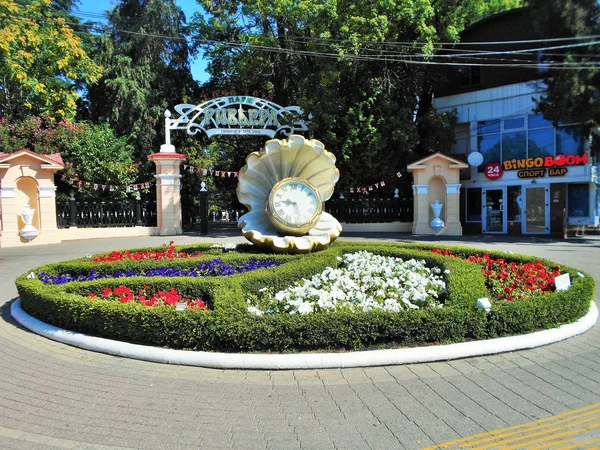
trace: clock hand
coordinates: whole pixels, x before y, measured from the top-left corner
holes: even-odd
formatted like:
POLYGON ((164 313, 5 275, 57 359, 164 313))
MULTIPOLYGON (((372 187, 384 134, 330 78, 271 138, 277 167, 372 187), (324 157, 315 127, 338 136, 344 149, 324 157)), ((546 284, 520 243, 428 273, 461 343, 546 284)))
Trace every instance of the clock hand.
POLYGON ((293 202, 294 210, 295 208, 297 216, 299 223, 302 219, 302 217, 301 212, 299 206, 296 202, 293 202))

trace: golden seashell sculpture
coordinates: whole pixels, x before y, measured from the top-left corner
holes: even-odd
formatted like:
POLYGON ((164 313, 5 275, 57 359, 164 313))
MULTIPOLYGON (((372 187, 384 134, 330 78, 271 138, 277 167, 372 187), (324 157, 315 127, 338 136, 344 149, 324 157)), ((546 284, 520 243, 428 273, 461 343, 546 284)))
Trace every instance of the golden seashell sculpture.
POLYGON ((331 215, 323 211, 323 203, 333 195, 335 185, 339 178, 339 171, 335 165, 335 156, 326 150, 323 144, 317 140, 309 140, 299 135, 292 135, 286 140, 268 140, 261 151, 251 153, 246 159, 246 165, 240 170, 237 191, 238 200, 248 208, 249 212, 239 218, 238 227, 247 239, 256 245, 280 252, 297 253, 305 253, 325 248, 340 235, 342 228, 339 222, 331 215))

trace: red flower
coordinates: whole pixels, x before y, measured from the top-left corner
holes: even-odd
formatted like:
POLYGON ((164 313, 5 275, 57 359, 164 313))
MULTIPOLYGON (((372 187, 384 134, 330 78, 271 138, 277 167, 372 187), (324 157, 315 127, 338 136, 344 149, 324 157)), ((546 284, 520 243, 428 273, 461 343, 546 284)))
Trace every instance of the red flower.
MULTIPOLYGON (((121 251, 113 251, 108 254, 97 256, 90 261, 98 263, 105 262, 110 262, 122 260, 139 260, 148 259, 153 260, 181 258, 190 258, 204 256, 204 253, 189 254, 185 252, 175 252, 174 241, 170 241, 167 251, 144 251, 137 252, 121 251)), ((163 244, 163 248, 167 246, 167 244, 163 244)))
MULTIPOLYGON (((514 261, 507 263, 504 258, 493 259, 488 253, 482 255, 478 254, 469 256, 466 261, 482 264, 481 270, 486 279, 486 283, 491 295, 500 300, 512 301, 517 300, 527 300, 536 295, 553 291, 554 279, 561 274, 560 266, 549 267, 540 261, 521 263, 514 261)), ((432 249, 432 253, 456 257, 456 254, 446 253, 443 249, 432 249)))

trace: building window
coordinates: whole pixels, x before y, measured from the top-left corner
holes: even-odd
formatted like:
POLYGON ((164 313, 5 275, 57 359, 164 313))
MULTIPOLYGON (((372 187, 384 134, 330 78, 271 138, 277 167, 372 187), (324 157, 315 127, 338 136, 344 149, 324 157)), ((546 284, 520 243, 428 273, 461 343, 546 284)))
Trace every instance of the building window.
POLYGON ((521 186, 508 186, 507 191, 507 221, 514 221, 518 222, 521 221, 521 208, 519 202, 519 197, 521 194, 521 186))
POLYGON ((583 155, 585 150, 581 133, 581 127, 570 125, 557 128, 556 139, 556 144, 557 154, 572 155, 583 155))
POLYGON ((460 81, 461 86, 465 87, 472 86, 476 86, 481 84, 481 67, 477 66, 469 66, 467 67, 460 67, 458 70, 460 81))
POLYGON ((568 186, 567 199, 568 217, 589 217, 589 184, 569 184, 568 186))
POLYGON ((466 155, 469 151, 469 145, 470 123, 464 123, 462 124, 457 124, 455 130, 455 143, 451 150, 451 154, 458 155, 466 155))
POLYGON ((531 158, 550 156, 554 156, 555 140, 555 132, 554 128, 543 128, 545 129, 529 130, 528 135, 528 154, 531 158))
POLYGON ((502 161, 522 158, 525 153, 526 155, 527 143, 526 131, 516 131, 514 132, 505 132, 502 136, 502 161))
POLYGON ((482 196, 481 188, 466 188, 466 222, 481 222, 482 206, 481 204, 482 196))
POLYGON ((503 120, 504 130, 511 130, 524 129, 525 127, 525 118, 523 117, 519 117, 521 118, 507 119, 503 120))
POLYGON ((545 119, 542 115, 531 114, 526 116, 477 122, 478 144, 478 150, 484 157, 483 163, 478 167, 478 172, 484 172, 486 166, 492 162, 503 162, 509 160, 553 156, 557 154, 572 155, 583 155, 585 151, 585 139, 582 134, 583 128, 577 125, 560 126, 556 129, 551 122, 545 119))

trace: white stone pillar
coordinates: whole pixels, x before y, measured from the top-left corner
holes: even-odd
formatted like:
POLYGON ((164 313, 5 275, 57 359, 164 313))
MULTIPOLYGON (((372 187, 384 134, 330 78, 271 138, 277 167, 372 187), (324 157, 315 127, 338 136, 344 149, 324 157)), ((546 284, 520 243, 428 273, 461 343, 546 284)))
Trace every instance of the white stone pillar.
POLYGON ((429 186, 426 184, 415 184, 411 187, 413 188, 414 204, 413 222, 412 229, 412 234, 418 235, 425 234, 432 234, 429 225, 429 205, 428 198, 429 186))
POLYGON ((1 219, 0 228, 0 236, 16 235, 18 231, 18 222, 15 201, 15 193, 16 187, 12 186, 3 186, 0 187, 0 215, 1 219))
POLYGON ((181 180, 180 168, 181 162, 185 160, 185 156, 174 152, 163 152, 161 148, 161 152, 150 155, 147 157, 156 164, 156 171, 157 219, 157 224, 160 236, 169 236, 182 234, 182 220, 181 199, 180 192, 181 180))
POLYGON ((60 239, 58 233, 56 206, 56 186, 39 186, 38 189, 39 208, 40 234, 43 238, 44 243, 59 243, 60 239))
POLYGON ((461 183, 457 184, 446 184, 446 199, 447 205, 446 226, 444 232, 445 235, 462 236, 462 226, 460 220, 460 191, 461 183))

